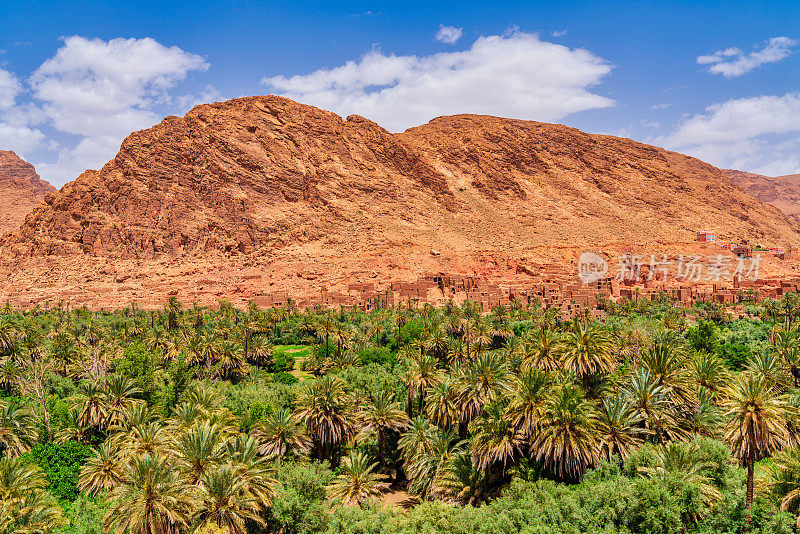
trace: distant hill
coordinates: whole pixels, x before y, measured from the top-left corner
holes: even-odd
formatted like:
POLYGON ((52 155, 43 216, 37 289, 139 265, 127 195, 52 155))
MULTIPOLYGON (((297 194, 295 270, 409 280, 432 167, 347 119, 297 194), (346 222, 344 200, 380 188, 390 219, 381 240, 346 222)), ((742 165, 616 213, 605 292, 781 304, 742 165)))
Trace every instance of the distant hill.
POLYGON ((741 238, 798 243, 799 237, 781 213, 735 188, 725 173, 695 158, 625 139, 585 133, 565 126, 476 115, 445 116, 400 134, 392 134, 367 119, 351 115, 346 121, 335 114, 277 96, 243 98, 196 107, 184 117, 169 117, 155 127, 129 135, 117 156, 98 171, 87 171, 35 209, 14 240, 33 253, 89 252, 106 255, 146 255, 156 252, 186 253, 213 250, 247 253, 295 244, 326 240, 333 249, 355 240, 391 249, 406 241, 449 250, 478 250, 500 246, 524 249, 531 244, 691 241, 698 227, 741 238))
POLYGON ((732 182, 746 192, 764 202, 775 206, 792 219, 800 224, 800 174, 796 174, 772 177, 735 170, 724 170, 732 182))

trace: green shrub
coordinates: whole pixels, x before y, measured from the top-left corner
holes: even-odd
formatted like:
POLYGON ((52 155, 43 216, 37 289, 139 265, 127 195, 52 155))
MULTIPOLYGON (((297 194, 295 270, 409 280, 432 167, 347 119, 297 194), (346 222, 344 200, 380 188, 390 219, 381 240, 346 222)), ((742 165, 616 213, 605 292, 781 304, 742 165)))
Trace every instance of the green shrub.
POLYGON ((325 486, 333 480, 333 474, 325 463, 313 462, 309 464, 289 462, 281 462, 276 467, 277 478, 276 495, 268 515, 268 521, 272 531, 280 531, 286 534, 310 534, 325 531, 329 515, 329 507, 326 501, 325 486))
POLYGON ((77 486, 80 470, 88 457, 92 455, 91 447, 75 442, 68 442, 61 444, 50 442, 34 445, 30 452, 23 455, 25 463, 38 465, 44 472, 49 482, 49 491, 61 501, 74 501, 78 496, 78 490, 77 486))

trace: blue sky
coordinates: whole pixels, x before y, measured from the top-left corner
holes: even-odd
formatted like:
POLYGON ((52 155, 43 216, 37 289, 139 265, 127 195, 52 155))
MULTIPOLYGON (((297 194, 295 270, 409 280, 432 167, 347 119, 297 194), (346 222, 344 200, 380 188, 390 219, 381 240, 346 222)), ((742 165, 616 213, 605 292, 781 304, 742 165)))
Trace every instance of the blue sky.
POLYGON ((373 119, 394 132, 424 122, 437 115, 470 112, 562 123, 588 131, 624 136, 694 154, 714 164, 773 175, 800 172, 800 2, 498 2, 405 2, 399 3, 257 2, 117 2, 105 6, 90 2, 0 2, 0 149, 13 149, 35 164, 41 175, 58 186, 113 157, 126 134, 158 122, 164 115, 184 113, 197 103, 256 94, 279 93, 344 114, 357 113, 373 119))

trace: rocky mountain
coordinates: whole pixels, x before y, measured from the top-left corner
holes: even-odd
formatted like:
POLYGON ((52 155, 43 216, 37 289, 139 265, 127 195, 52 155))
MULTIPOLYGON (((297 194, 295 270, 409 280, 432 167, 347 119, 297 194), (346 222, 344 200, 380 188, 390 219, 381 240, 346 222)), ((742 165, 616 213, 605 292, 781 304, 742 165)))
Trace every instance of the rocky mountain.
POLYGON ((293 244, 327 241, 344 243, 352 239, 382 244, 428 241, 437 247, 478 250, 499 245, 526 248, 532 244, 574 242, 588 244, 692 240, 697 228, 715 230, 717 234, 779 242, 797 242, 799 237, 780 212, 737 190, 722 171, 693 158, 621 138, 587 134, 565 126, 474 115, 442 117, 398 135, 356 115, 346 118, 283 98, 269 96, 244 98, 196 107, 184 117, 169 117, 152 128, 132 134, 123 143, 117 156, 98 171, 88 171, 53 195, 30 215, 13 241, 17 249, 35 253, 90 252, 94 254, 143 257, 157 253, 185 254, 214 250, 247 254, 293 244), (367 224, 371 231, 351 231, 357 224, 367 224))
POLYGON ((54 187, 40 178, 32 165, 24 161, 12 151, 6 151, 0 150, 0 235, 16 230, 27 214, 36 206, 41 203, 47 193, 55 191, 54 187))
POLYGON ((800 236, 783 213, 736 188, 724 172, 695 158, 618 137, 588 134, 566 126, 475 115, 444 116, 396 135, 357 115, 344 119, 333 113, 275 96, 259 96, 197 106, 184 117, 168 117, 152 128, 129 135, 117 155, 100 170, 86 172, 50 196, 26 218, 19 231, 3 241, 6 275, 0 270, 0 297, 11 293, 22 300, 89 297, 96 303, 126 303, 135 298, 161 298, 170 293, 192 300, 286 290, 294 295, 346 289, 351 282, 385 284, 435 271, 502 278, 520 272, 514 266, 524 264, 528 272, 575 272, 575 260, 587 248, 610 254, 621 252, 678 252, 693 245, 697 230, 711 230, 722 238, 792 246, 800 246, 800 236), (92 255, 92 261, 75 261, 76 256, 92 255))
POLYGON ((724 170, 732 182, 746 192, 762 201, 778 208, 791 219, 800 223, 800 174, 796 174, 772 177, 735 170, 724 170))

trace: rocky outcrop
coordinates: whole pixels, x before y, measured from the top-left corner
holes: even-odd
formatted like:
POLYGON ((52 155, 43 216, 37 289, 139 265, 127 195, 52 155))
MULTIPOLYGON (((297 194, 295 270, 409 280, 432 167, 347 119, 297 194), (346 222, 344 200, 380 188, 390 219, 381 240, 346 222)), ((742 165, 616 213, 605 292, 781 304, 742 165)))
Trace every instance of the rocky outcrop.
POLYGON ((151 129, 134 133, 125 140, 117 157, 98 171, 87 171, 30 215, 15 241, 35 253, 87 252, 127 256, 163 252, 184 253, 214 250, 248 253, 265 246, 318 239, 335 232, 357 211, 379 214, 417 212, 420 205, 446 211, 456 209, 456 202, 443 176, 425 162, 422 155, 373 122, 353 115, 345 121, 335 114, 276 97, 252 97, 196 107, 184 117, 169 117, 151 129))
POLYGON ((40 178, 31 164, 24 161, 12 151, 6 151, 0 150, 0 235, 16 230, 27 214, 36 206, 41 203, 47 193, 55 191, 54 187, 40 178))

